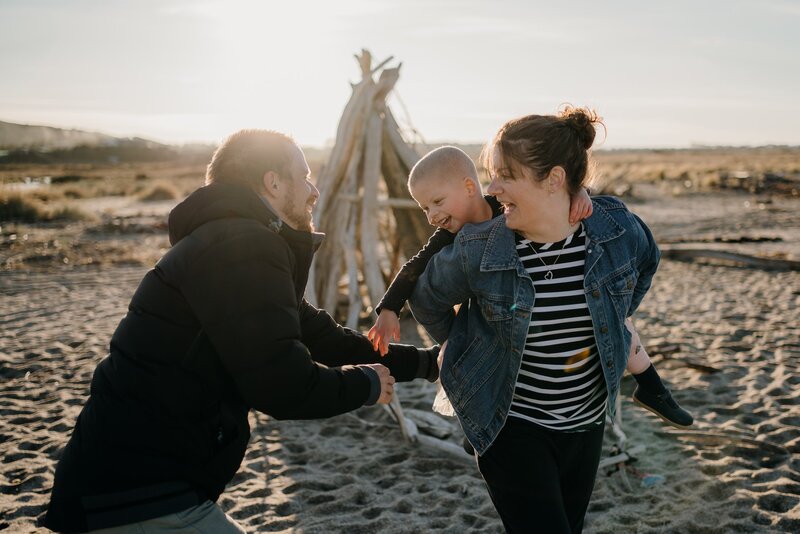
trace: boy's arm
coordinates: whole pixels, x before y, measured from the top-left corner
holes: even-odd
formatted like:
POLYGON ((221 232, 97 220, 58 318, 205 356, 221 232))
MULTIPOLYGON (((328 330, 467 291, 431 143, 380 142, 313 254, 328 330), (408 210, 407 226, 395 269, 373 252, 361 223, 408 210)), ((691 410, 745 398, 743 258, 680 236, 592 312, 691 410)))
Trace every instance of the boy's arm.
POLYGON ((447 338, 455 316, 454 306, 470 299, 472 295, 461 257, 461 247, 456 243, 443 249, 433 257, 425 271, 419 278, 409 300, 414 317, 429 333, 439 343, 443 343, 447 338))
POLYGON ((419 277, 425 270, 431 258, 444 247, 453 243, 455 235, 439 227, 434 233, 424 247, 412 258, 405 263, 392 282, 375 311, 378 315, 384 309, 393 311, 399 316, 400 312, 412 293, 419 277))
POLYGON ((576 194, 570 197, 570 205, 569 220, 570 224, 576 224, 580 221, 589 217, 593 211, 593 207, 588 188, 581 187, 580 191, 576 194))

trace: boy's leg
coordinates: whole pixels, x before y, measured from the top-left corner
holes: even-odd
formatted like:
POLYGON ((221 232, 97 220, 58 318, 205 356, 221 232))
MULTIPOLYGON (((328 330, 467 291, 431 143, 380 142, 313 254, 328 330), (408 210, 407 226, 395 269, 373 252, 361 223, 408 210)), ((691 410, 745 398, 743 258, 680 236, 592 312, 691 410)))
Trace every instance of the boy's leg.
POLYGON ((679 406, 663 383, 643 346, 639 336, 629 319, 624 323, 632 334, 631 349, 626 367, 637 382, 637 387, 633 394, 633 398, 636 403, 659 416, 666 422, 677 427, 684 428, 693 424, 693 417, 685 410, 679 406))
POLYGON ((499 435, 486 453, 478 458, 479 469, 488 487, 491 499, 503 522, 507 533, 526 533, 534 531, 558 534, 570 532, 570 526, 564 508, 555 448, 547 432, 510 416, 499 435))
POLYGON ((636 345, 632 347, 631 354, 628 361, 627 370, 632 374, 638 385, 649 393, 655 395, 660 395, 667 391, 659 375, 642 345, 636 345))
MULTIPOLYGON (((680 428, 686 428, 693 424, 693 416, 680 406, 674 399, 669 391, 664 385, 654 366, 650 363, 646 370, 638 374, 633 375, 638 384, 633 394, 633 401, 655 414, 667 423, 680 428)), ((648 360, 646 353, 642 349, 641 351, 648 360)))

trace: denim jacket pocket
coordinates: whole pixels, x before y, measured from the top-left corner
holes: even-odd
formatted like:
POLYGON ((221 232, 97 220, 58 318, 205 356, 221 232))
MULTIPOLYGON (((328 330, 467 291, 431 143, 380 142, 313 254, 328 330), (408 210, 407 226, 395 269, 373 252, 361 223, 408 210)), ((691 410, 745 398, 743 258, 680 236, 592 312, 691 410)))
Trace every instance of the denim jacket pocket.
POLYGON ((610 294, 615 309, 619 317, 623 320, 628 316, 628 311, 630 308, 636 283, 636 273, 632 268, 628 268, 619 274, 610 278, 605 284, 605 286, 610 294))
MULTIPOLYGON (((466 347, 455 359, 450 362, 450 366, 453 371, 453 375, 458 375, 458 370, 463 366, 465 361, 475 348, 480 345, 482 340, 480 336, 475 336, 472 340, 466 347)), ((452 349, 452 345, 447 348, 452 349)), ((451 352, 448 350, 448 354, 451 352)))
POLYGON ((497 338, 505 340, 510 339, 513 325, 515 308, 513 299, 507 297, 495 295, 484 295, 480 300, 481 313, 486 322, 486 324, 497 338))
POLYGON ((492 377, 500 360, 495 352, 499 341, 491 334, 488 338, 479 336, 475 336, 461 355, 451 363, 449 370, 444 372, 443 380, 450 384, 444 384, 449 395, 453 394, 451 400, 455 405, 468 402, 482 386, 484 382, 492 377))
POLYGON ((500 321, 513 319, 513 300, 507 298, 496 296, 485 296, 480 300, 481 304, 481 310, 484 317, 488 322, 500 321))

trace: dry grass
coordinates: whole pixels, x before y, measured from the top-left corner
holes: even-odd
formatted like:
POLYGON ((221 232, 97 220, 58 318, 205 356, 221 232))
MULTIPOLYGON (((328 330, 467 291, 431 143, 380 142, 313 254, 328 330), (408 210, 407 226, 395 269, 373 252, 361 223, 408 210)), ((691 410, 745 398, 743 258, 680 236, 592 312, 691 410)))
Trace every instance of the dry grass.
MULTIPOLYGON (((681 195, 699 191, 710 191, 732 188, 731 176, 748 176, 752 178, 741 190, 752 192, 750 186, 766 174, 784 176, 800 183, 800 147, 760 147, 756 148, 717 148, 674 150, 597 150, 593 154, 597 179, 592 186, 593 190, 614 194, 631 191, 637 183, 653 183, 661 185, 664 194, 681 195)), ((472 157, 477 158, 481 150, 481 145, 463 145, 464 150, 472 157)), ((479 170, 482 180, 486 183, 484 168, 479 165, 479 170)), ((420 148, 417 152, 423 152, 436 146, 432 145, 420 148)), ((780 194, 791 194, 792 187, 785 188, 780 194)), ((800 196, 800 186, 795 188, 794 196, 800 196)))
POLYGON ((162 181, 152 185, 138 195, 139 200, 147 202, 153 201, 172 200, 182 196, 182 192, 176 187, 170 183, 162 181))
MULTIPOLYGON (((0 269, 48 269, 54 267, 123 264, 151 265, 169 246, 166 230, 167 201, 176 201, 204 184, 205 164, 148 163, 113 165, 0 165, 0 269), (164 205, 135 201, 164 199, 164 205), (78 203, 93 214, 89 215, 74 207, 78 203), (63 221, 80 221, 70 225, 63 221)), ((790 185, 800 184, 800 148, 761 148, 756 149, 597 151, 595 157, 602 184, 597 190, 619 195, 636 194, 636 185, 643 182, 658 184, 665 195, 683 195, 729 188, 728 174, 738 180, 743 175, 762 176, 766 173, 789 176, 795 181, 790 185)), ((323 152, 308 152, 313 177, 317 176, 327 154, 323 152)), ((480 150, 479 146, 464 147, 474 157, 480 150)))
POLYGON ((699 191, 708 191, 731 186, 729 177, 733 175, 750 176, 755 179, 768 174, 796 177, 800 176, 800 147, 764 147, 760 148, 734 148, 679 150, 598 151, 594 153, 600 185, 612 189, 620 183, 634 184, 641 182, 662 184, 665 192, 678 195, 699 191))
POLYGON ((21 222, 26 223, 49 222, 63 222, 87 220, 93 219, 90 215, 76 207, 64 203, 52 204, 47 204, 33 195, 8 190, 3 187, 0 191, 0 222, 21 222))
MULTIPOLYGON (((665 194, 683 194, 716 189, 725 186, 725 175, 741 173, 759 176, 768 173, 800 176, 800 147, 764 147, 679 150, 597 150, 594 154, 600 187, 612 193, 625 185, 642 182, 663 184, 665 194)), ((8 165, 0 166, 0 183, 41 182, 48 180, 51 184, 37 191, 36 197, 47 203, 66 199, 120 196, 141 197, 161 182, 175 188, 175 198, 182 197, 203 184, 206 166, 170 163, 144 163, 136 164, 8 165)), ((308 162, 316 178, 328 152, 310 150, 308 154, 308 162)), ((477 157, 481 145, 465 145, 464 149, 473 157, 477 157)), ((430 147, 417 147, 418 152, 423 153, 430 147)))
POLYGON ((177 198, 184 196, 204 183, 205 165, 195 165, 160 163, 143 163, 145 164, 101 165, 82 164, 78 165, 0 165, 0 184, 43 184, 34 194, 44 202, 58 201, 64 199, 79 199, 106 197, 138 197, 158 183, 166 183, 173 187, 177 198))

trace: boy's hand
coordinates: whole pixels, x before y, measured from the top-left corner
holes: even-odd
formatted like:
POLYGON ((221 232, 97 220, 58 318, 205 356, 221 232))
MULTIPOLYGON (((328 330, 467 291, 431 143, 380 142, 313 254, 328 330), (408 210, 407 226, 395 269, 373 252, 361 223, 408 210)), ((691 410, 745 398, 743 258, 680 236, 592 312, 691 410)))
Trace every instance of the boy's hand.
POLYGON ((388 352, 388 346, 391 341, 400 341, 400 325, 398 315, 390 310, 382 309, 375 323, 367 334, 368 339, 372 342, 374 350, 379 352, 381 356, 385 356, 388 352))
POLYGON ((570 199, 569 223, 573 225, 578 223, 579 221, 589 217, 592 214, 593 210, 592 202, 586 189, 582 187, 578 193, 570 199))

